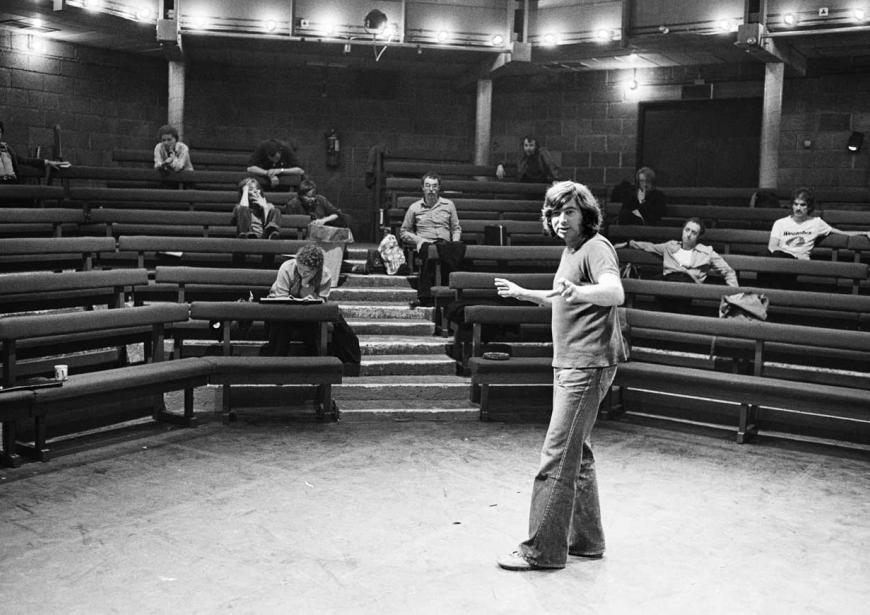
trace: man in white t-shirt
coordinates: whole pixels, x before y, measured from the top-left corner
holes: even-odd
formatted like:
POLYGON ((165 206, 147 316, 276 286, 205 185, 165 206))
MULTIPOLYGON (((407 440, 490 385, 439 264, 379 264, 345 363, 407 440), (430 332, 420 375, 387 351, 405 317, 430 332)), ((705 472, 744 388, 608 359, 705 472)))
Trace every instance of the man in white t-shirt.
POLYGON ((813 193, 808 189, 800 188, 795 191, 792 204, 792 215, 775 221, 771 230, 768 249, 772 256, 789 256, 796 259, 809 260, 813 249, 817 240, 830 234, 855 235, 866 235, 870 238, 870 232, 852 231, 842 231, 832 227, 819 217, 808 217, 814 208, 815 198, 813 193))

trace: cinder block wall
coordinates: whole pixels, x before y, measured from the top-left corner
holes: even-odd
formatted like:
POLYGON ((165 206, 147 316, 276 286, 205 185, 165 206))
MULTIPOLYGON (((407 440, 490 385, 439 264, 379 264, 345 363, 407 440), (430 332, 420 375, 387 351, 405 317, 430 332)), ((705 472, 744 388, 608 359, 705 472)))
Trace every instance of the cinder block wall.
MULTIPOLYGON (((395 74, 394 88, 371 88, 355 69, 323 66, 292 67, 273 56, 251 51, 241 66, 190 63, 187 68, 185 139, 195 147, 219 147, 250 151, 259 140, 271 136, 297 140, 305 169, 320 185, 321 191, 354 217, 357 237, 366 240, 372 224, 372 196, 363 184, 368 151, 379 142, 394 150, 428 150, 466 161, 473 157, 476 88, 432 70, 408 70, 395 74), (325 134, 334 127, 341 138, 341 163, 335 170, 325 167, 325 134)), ((10 33, 0 30, 0 117, 7 123, 7 140, 22 150, 51 145, 51 126, 61 124, 66 157, 76 164, 111 165, 112 148, 153 148, 157 129, 166 120, 167 69, 165 60, 52 42, 46 56, 30 54, 16 46, 10 33)), ((537 135, 562 165, 566 176, 589 183, 611 185, 632 176, 637 162, 638 100, 679 100, 682 86, 697 79, 715 83, 716 98, 762 95, 763 68, 755 63, 737 66, 685 67, 638 71, 639 99, 627 99, 622 85, 630 71, 548 73, 537 70, 530 75, 497 78, 494 83, 492 123, 492 163, 517 154, 523 134, 537 135)), ((859 155, 847 155, 844 143, 853 129, 870 133, 870 75, 870 71, 814 78, 787 78, 785 86, 782 123, 780 184, 858 187, 870 184, 869 143, 859 155)))

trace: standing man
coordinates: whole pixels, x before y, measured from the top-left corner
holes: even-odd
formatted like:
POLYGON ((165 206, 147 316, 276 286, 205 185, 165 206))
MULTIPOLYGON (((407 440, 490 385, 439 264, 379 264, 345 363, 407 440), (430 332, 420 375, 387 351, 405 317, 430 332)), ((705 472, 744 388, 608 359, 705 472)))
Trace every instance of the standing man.
POLYGON ((247 172, 275 189, 279 184, 280 176, 286 174, 304 174, 304 170, 299 165, 299 161, 294 149, 287 143, 274 139, 267 139, 259 144, 251 155, 247 172))
MULTIPOLYGON (((559 180, 560 174, 559 168, 546 148, 540 147, 535 136, 527 135, 522 140, 523 151, 516 165, 516 180, 521 182, 540 183, 551 183, 559 180)), ((506 172, 504 163, 497 165, 496 173, 497 179, 504 179, 506 172)))
POLYGON ((627 357, 620 329, 617 308, 624 300, 616 252, 608 240, 598 233, 603 218, 598 203, 585 185, 565 180, 547 190, 542 216, 545 233, 558 235, 566 244, 551 291, 527 290, 503 278, 495 278, 498 295, 552 306, 552 325, 554 378, 552 414, 542 451, 540 465, 534 480, 529 523, 529 537, 514 551, 498 559, 498 565, 507 570, 564 569, 568 555, 600 560, 605 548, 590 435, 602 400, 610 388, 619 362, 627 357))
POLYGON ((418 282, 418 301, 420 305, 432 305, 431 287, 436 284, 442 284, 448 277, 450 272, 464 257, 464 245, 460 243, 461 231, 457 212, 454 203, 450 200, 440 197, 440 177, 437 173, 429 172, 422 177, 423 198, 413 203, 409 206, 400 229, 400 237, 404 245, 415 248, 421 259, 421 269, 418 282), (428 258, 429 244, 437 244, 442 266, 442 280, 434 281, 434 263, 428 258))

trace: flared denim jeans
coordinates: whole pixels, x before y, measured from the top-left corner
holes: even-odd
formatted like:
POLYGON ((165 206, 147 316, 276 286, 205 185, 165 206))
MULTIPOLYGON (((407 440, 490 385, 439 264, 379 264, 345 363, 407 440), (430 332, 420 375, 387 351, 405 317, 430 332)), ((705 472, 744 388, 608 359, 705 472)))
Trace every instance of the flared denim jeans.
POLYGON ((593 453, 590 444, 590 436, 599 408, 613 381, 616 371, 616 365, 602 368, 554 368, 553 411, 541 454, 540 466, 534 480, 529 523, 529 538, 520 545, 520 551, 527 561, 542 567, 560 568, 565 566, 569 552, 577 554, 600 554, 605 550, 593 453))

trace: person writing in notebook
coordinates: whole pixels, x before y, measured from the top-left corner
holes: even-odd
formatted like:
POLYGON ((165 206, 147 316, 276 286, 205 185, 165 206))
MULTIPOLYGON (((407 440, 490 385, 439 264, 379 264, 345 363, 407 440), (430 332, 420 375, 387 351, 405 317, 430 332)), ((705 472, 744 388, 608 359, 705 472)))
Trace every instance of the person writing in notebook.
MULTIPOLYGON (((327 302, 332 281, 329 270, 324 267, 324 254, 321 248, 313 244, 306 244, 296 254, 295 258, 284 262, 279 268, 276 279, 271 288, 268 297, 273 298, 287 298, 292 297, 305 300, 327 302)), ((318 323, 298 323, 275 321, 268 323, 268 343, 262 354, 273 356, 288 356, 291 338, 295 332, 300 336, 307 356, 317 354, 317 337, 319 332, 318 323)))

